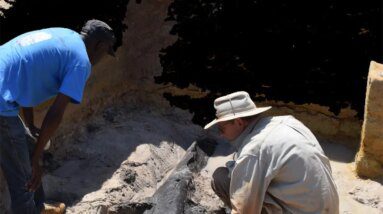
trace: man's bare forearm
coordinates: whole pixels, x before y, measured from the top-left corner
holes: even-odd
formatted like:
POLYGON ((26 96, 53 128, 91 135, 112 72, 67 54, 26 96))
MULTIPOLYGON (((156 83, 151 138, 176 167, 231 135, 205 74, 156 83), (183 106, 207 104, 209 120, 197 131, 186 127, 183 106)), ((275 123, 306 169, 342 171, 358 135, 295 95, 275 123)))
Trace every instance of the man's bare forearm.
POLYGON ((47 114, 43 122, 41 129, 40 134, 38 138, 34 153, 34 158, 40 158, 43 152, 45 146, 48 141, 57 129, 62 119, 63 114, 54 110, 55 109, 50 109, 47 114))
POLYGON ((49 139, 51 138, 57 129, 63 117, 66 107, 69 102, 70 98, 64 95, 60 94, 59 94, 47 113, 43 121, 41 128, 40 134, 37 140, 37 142, 33 156, 33 159, 37 160, 41 158, 44 148, 49 139))

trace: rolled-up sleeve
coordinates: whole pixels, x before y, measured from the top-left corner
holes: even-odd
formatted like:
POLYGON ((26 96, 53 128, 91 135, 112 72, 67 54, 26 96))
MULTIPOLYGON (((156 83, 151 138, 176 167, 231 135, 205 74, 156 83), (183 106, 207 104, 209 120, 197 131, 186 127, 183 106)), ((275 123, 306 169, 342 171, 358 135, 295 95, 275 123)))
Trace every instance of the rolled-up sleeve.
POLYGON ((239 158, 237 161, 232 173, 232 177, 230 187, 230 192, 232 208, 232 214, 242 213, 240 214, 249 213, 261 213, 263 205, 264 198, 269 184, 271 180, 267 174, 267 165, 262 164, 257 156, 250 155, 246 155, 239 158))

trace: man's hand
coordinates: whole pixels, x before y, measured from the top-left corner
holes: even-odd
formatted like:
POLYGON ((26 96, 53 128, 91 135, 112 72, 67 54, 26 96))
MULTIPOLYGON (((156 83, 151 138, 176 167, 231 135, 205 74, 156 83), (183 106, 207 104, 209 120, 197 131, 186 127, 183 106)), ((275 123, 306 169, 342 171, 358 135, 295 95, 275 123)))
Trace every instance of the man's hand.
MULTIPOLYGON (((28 137, 32 139, 34 144, 35 143, 36 143, 40 135, 41 130, 38 128, 34 126, 30 127, 26 127, 28 137)), ((48 150, 49 149, 51 144, 51 140, 49 139, 44 148, 44 150, 48 150)))
POLYGON ((31 127, 27 127, 27 132, 28 132, 27 134, 31 137, 32 137, 35 142, 36 142, 40 134, 40 129, 34 126, 29 126, 31 127))
POLYGON ((32 135, 33 136, 37 138, 38 138, 38 137, 40 133, 40 129, 34 126, 30 127, 28 127, 32 135))
POLYGON ((43 171, 41 166, 40 165, 40 158, 38 157, 33 157, 32 162, 32 176, 30 181, 28 181, 27 186, 28 190, 31 191, 36 191, 41 184, 41 180, 43 171))

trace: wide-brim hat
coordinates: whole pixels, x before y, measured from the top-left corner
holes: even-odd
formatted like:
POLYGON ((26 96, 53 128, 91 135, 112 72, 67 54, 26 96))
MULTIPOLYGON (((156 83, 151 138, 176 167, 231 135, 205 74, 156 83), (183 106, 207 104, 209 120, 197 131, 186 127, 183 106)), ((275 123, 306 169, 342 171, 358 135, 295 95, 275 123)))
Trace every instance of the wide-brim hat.
POLYGON ((214 107, 216 110, 216 118, 205 126, 204 129, 207 129, 220 122, 231 120, 238 118, 251 116, 259 114, 268 110, 271 108, 270 106, 266 107, 257 107, 250 97, 248 93, 244 91, 235 92, 218 98, 214 102, 214 107))

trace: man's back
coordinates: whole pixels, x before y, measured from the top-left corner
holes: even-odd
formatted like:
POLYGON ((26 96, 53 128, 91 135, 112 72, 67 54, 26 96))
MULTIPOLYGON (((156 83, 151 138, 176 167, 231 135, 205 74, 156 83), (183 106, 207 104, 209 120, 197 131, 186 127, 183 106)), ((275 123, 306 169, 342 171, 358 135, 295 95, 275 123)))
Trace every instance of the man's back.
POLYGON ((60 92, 69 96, 76 102, 80 102, 83 90, 86 80, 89 76, 91 67, 85 46, 79 34, 71 30, 63 28, 49 28, 23 34, 0 46, 0 115, 14 115, 19 106, 32 107, 56 95, 60 92))
POLYGON ((251 124, 246 136, 242 136, 242 144, 239 150, 236 166, 233 170, 230 192, 232 196, 232 202, 235 206, 237 198, 241 201, 240 197, 244 196, 248 197, 248 205, 238 205, 244 209, 237 211, 240 213, 256 213, 262 211, 268 213, 338 213, 338 196, 336 191, 336 187, 331 176, 331 170, 329 162, 319 144, 312 133, 301 123, 291 116, 282 116, 280 117, 271 117, 263 118, 255 124, 251 124), (243 187, 243 180, 249 180, 249 185, 243 187), (255 169, 249 170, 248 165, 253 165, 255 169))

